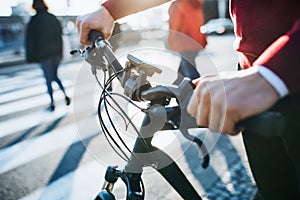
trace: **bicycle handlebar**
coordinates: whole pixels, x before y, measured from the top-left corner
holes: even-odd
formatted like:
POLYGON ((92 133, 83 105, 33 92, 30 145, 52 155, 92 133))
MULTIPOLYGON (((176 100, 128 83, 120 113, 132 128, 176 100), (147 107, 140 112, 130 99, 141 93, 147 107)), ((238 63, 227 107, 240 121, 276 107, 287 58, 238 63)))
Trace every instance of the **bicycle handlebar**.
MULTIPOLYGON (((235 129, 237 130, 241 130, 245 129, 254 133, 267 137, 278 136, 283 130, 285 126, 285 122, 284 118, 279 112, 271 111, 266 111, 266 112, 253 116, 247 118, 240 121, 235 125, 235 129)), ((159 86, 152 88, 145 91, 141 93, 141 98, 145 100, 150 100, 159 97, 165 96, 172 97, 176 97, 175 93, 167 87, 163 86, 159 86)), ((191 80, 190 83, 191 87, 195 87, 191 80)))
MULTIPOLYGON (((267 111, 258 115, 252 116, 237 123, 235 127, 239 130, 241 129, 245 129, 263 136, 270 137, 275 135, 279 135, 283 129, 285 125, 285 120, 281 114, 274 111, 267 111)), ((104 56, 108 59, 108 61, 111 65, 114 71, 117 72, 124 69, 118 62, 111 50, 107 47, 108 45, 102 33, 96 30, 92 30, 89 35, 89 39, 94 42, 94 46, 98 48, 104 48, 103 52, 104 56)), ((174 97, 174 90, 170 90, 169 87, 161 86, 154 87, 147 87, 142 89, 144 90, 140 92, 138 99, 140 100, 147 101, 147 100, 165 96, 166 97, 174 97)), ((119 80, 125 77, 119 76, 119 80)), ((194 86, 191 81, 192 88, 194 88, 194 86)))
POLYGON ((244 129, 262 136, 267 137, 279 136, 280 134, 283 130, 285 126, 285 120, 283 116, 278 112, 272 111, 268 111, 254 116, 252 116, 238 122, 235 126, 236 130, 243 129, 244 129))
POLYGON ((101 39, 99 40, 103 40, 105 39, 103 33, 99 31, 95 30, 91 30, 88 36, 89 40, 90 40, 94 43, 96 40, 101 39))

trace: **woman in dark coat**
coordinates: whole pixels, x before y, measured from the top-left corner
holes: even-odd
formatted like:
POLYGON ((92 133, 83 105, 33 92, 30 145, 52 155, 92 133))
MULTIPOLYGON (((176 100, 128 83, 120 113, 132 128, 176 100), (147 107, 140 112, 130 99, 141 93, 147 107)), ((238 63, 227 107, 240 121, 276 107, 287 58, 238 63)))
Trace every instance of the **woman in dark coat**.
POLYGON ((43 0, 34 0, 32 6, 36 11, 36 14, 31 18, 29 23, 27 27, 25 39, 26 53, 26 59, 28 63, 36 62, 40 63, 41 67, 43 71, 46 82, 48 92, 51 102, 49 108, 50 112, 55 110, 55 106, 54 102, 53 95, 52 81, 55 81, 64 94, 65 98, 66 105, 70 105, 70 98, 66 94, 63 84, 57 76, 57 70, 59 65, 62 58, 63 48, 62 33, 62 29, 60 24, 57 18, 52 14, 48 12, 48 7, 43 0))

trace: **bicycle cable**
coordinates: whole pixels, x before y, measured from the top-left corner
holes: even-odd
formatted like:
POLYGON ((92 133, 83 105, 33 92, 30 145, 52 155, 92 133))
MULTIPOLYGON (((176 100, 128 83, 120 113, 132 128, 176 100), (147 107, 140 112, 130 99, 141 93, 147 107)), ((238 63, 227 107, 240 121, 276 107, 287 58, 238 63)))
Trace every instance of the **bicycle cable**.
POLYGON ((137 157, 130 149, 122 138, 114 123, 112 118, 109 112, 109 108, 113 109, 123 120, 127 126, 131 125, 136 133, 137 133, 138 137, 143 138, 141 139, 147 149, 147 144, 145 140, 141 135, 138 129, 135 125, 132 120, 117 101, 113 97, 114 95, 118 96, 122 98, 137 108, 142 112, 145 110, 139 106, 126 96, 119 93, 113 93, 108 91, 107 89, 112 82, 119 74, 124 73, 127 69, 123 69, 113 74, 106 80, 106 76, 104 74, 104 87, 101 83, 96 74, 95 73, 95 78, 98 84, 102 90, 99 101, 98 106, 98 117, 100 124, 102 130, 109 144, 112 148, 117 154, 122 159, 128 162, 130 159, 125 151, 127 150, 132 156, 137 157), (123 146, 126 150, 124 151, 120 144, 116 140, 110 132, 109 127, 105 124, 108 122, 104 120, 102 113, 102 108, 101 110, 102 105, 112 129, 119 140, 123 146))

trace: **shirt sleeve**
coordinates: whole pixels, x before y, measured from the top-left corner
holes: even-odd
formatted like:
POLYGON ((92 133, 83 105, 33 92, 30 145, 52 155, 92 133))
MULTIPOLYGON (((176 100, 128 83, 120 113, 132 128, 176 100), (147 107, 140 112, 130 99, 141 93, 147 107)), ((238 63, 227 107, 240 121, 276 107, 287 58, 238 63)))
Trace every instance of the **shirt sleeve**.
POLYGON ((262 66, 255 65, 249 69, 254 68, 255 72, 256 71, 272 86, 277 92, 281 98, 285 97, 289 92, 288 89, 285 84, 279 77, 266 67, 262 66))
POLYGON ((300 16, 294 24, 291 30, 287 33, 279 38, 268 47, 260 56, 255 62, 254 65, 258 65, 265 66, 273 72, 284 82, 288 89, 291 94, 298 92, 300 92, 300 52, 300 16))
POLYGON ((101 5, 105 7, 109 12, 114 19, 115 20, 117 20, 121 18, 147 9, 150 8, 160 5, 169 1, 171 0, 108 0, 101 4, 101 5))

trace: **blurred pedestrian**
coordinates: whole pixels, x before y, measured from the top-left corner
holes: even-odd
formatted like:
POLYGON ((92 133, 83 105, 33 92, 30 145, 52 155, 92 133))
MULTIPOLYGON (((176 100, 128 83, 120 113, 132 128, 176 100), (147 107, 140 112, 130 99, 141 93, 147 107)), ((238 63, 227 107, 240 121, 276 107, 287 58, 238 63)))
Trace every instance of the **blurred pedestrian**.
POLYGON ((50 111, 54 111, 55 107, 53 95, 52 81, 56 82, 63 93, 65 97, 65 101, 66 105, 70 105, 70 99, 67 95, 64 87, 61 81, 57 75, 58 68, 63 55, 63 51, 62 30, 61 25, 57 18, 52 14, 48 12, 48 7, 46 3, 42 0, 33 0, 32 8, 36 11, 36 15, 32 16, 27 27, 25 39, 26 55, 26 60, 30 63, 35 62, 40 63, 41 68, 43 72, 46 82, 48 93, 50 97, 50 105, 48 109, 50 111))
POLYGON ((178 70, 178 74, 177 78, 174 83, 174 84, 178 85, 182 81, 183 77, 187 77, 193 79, 200 77, 200 75, 196 67, 195 59, 199 51, 203 50, 207 44, 206 36, 200 32, 200 28, 204 23, 204 17, 202 9, 203 0, 179 0, 172 2, 169 8, 169 33, 167 41, 167 45, 170 50, 180 53, 181 57, 181 61, 178 70))

